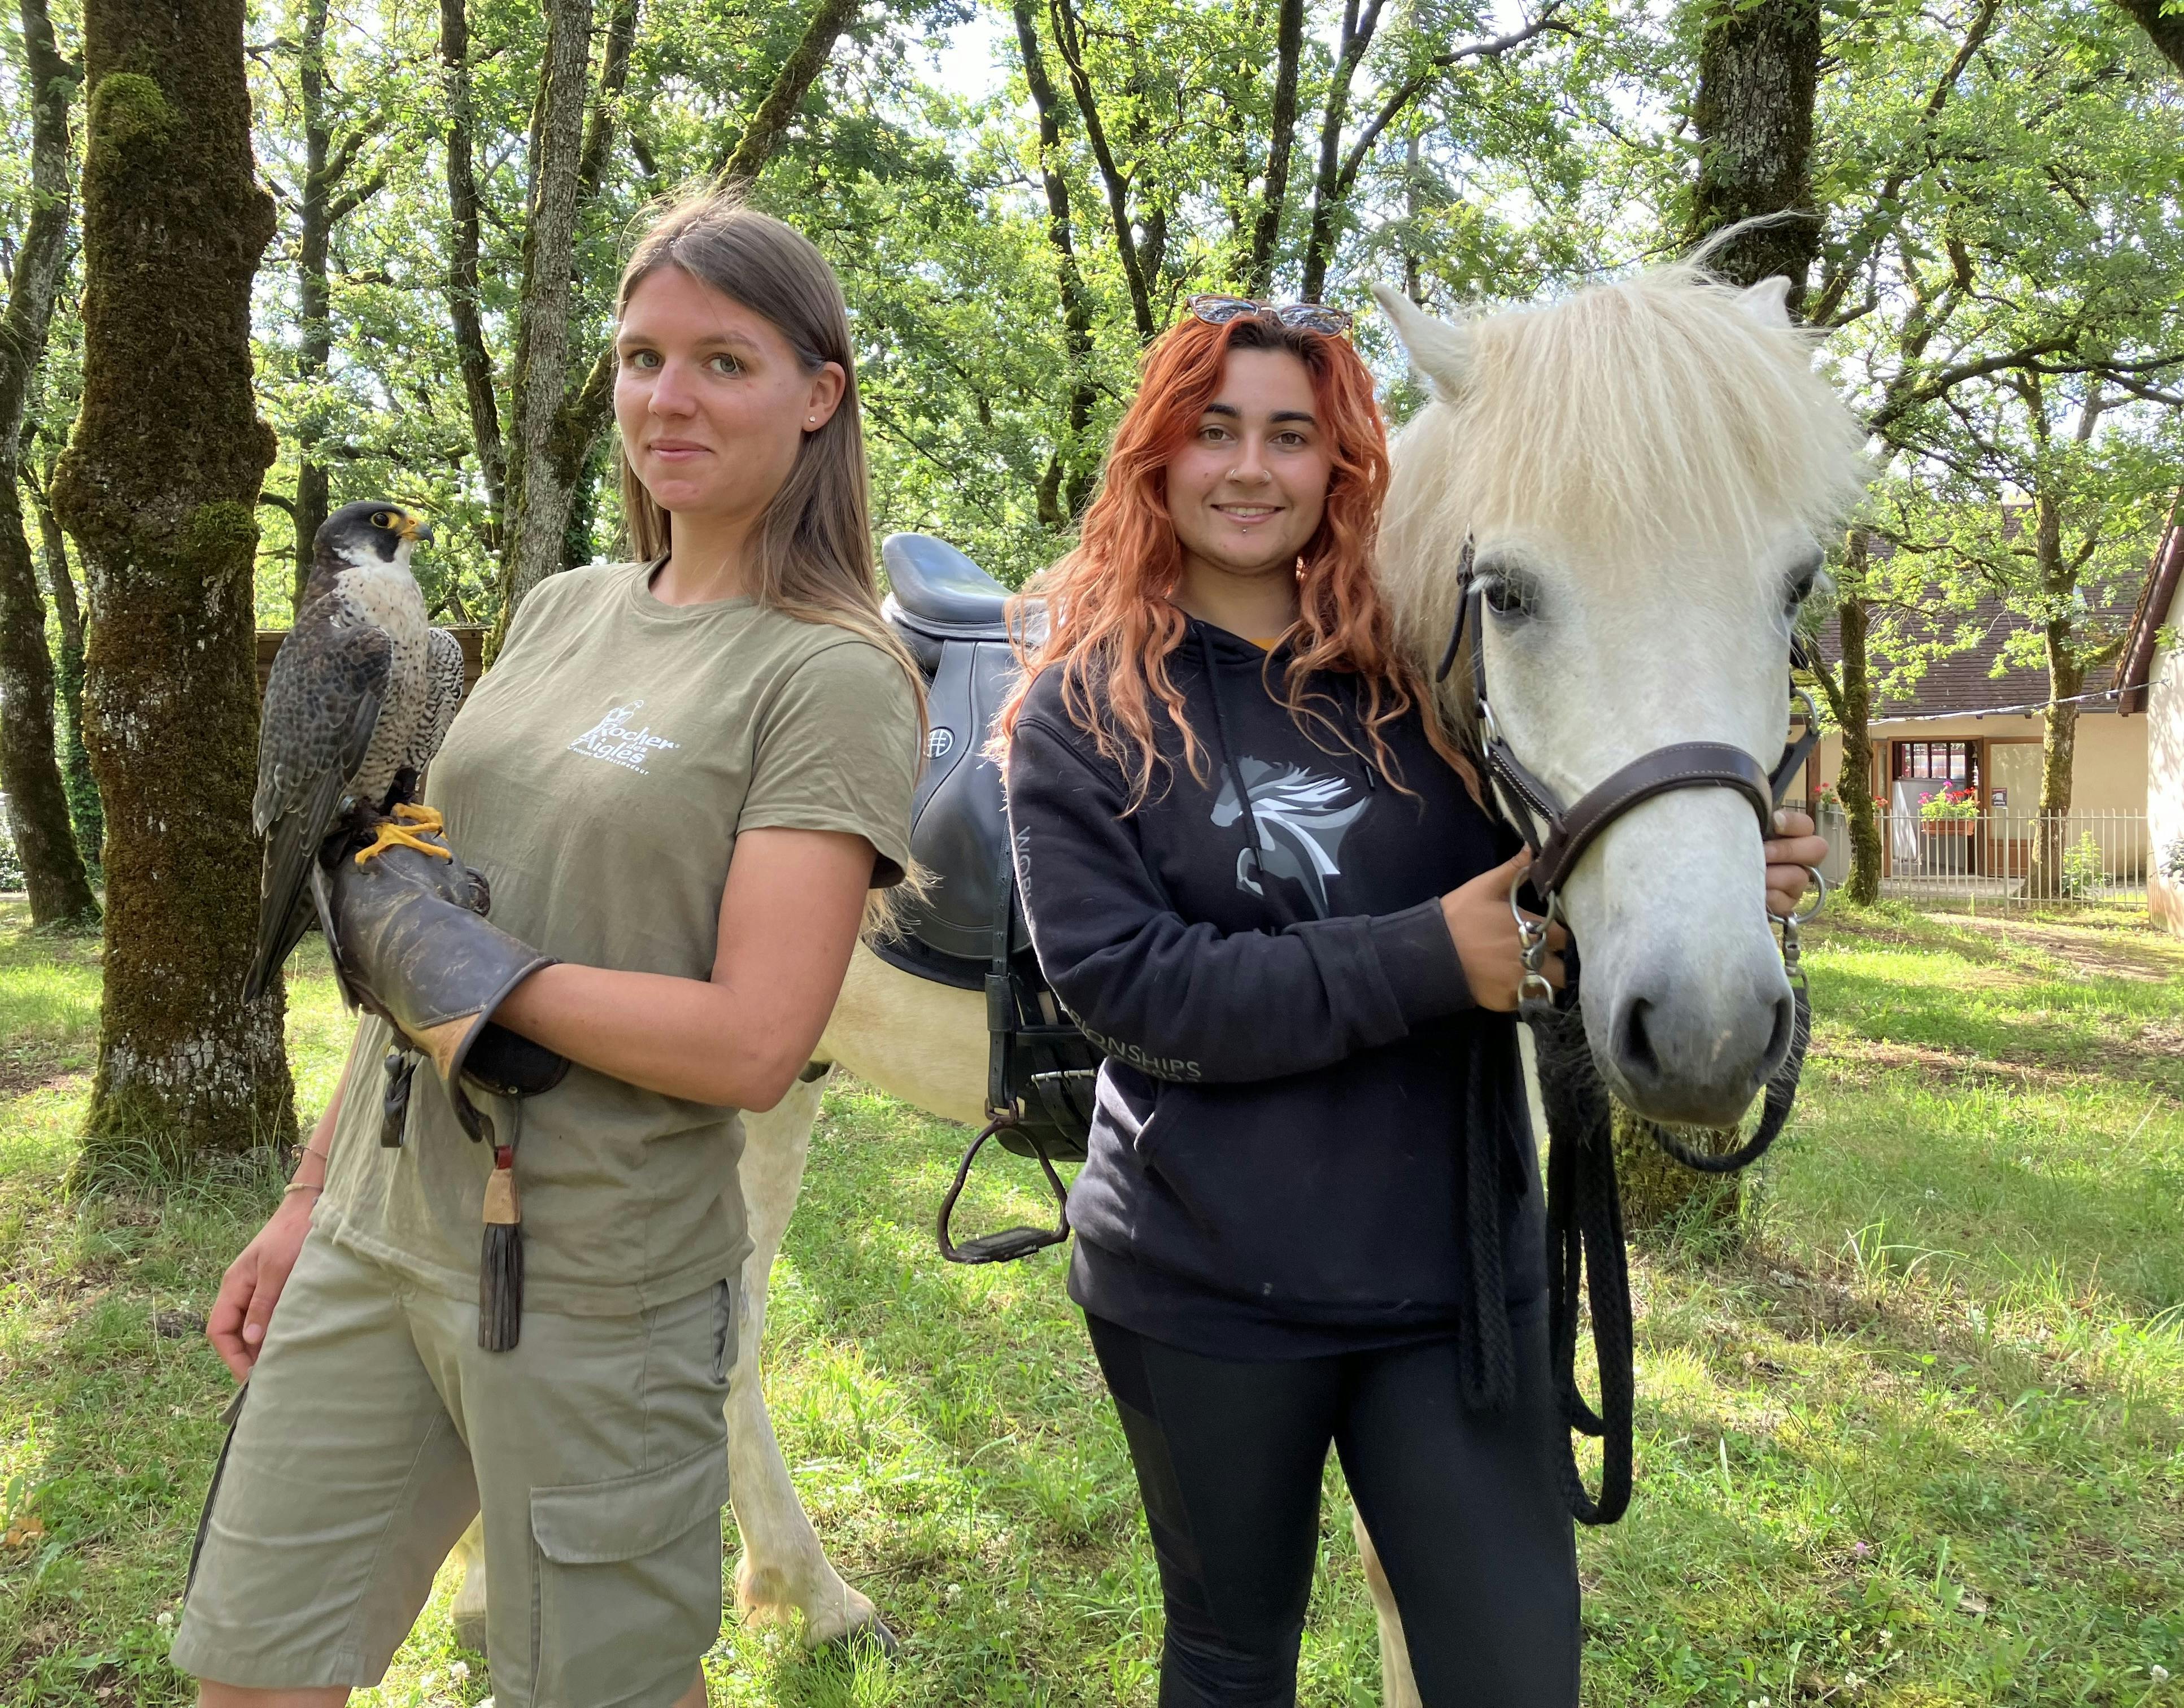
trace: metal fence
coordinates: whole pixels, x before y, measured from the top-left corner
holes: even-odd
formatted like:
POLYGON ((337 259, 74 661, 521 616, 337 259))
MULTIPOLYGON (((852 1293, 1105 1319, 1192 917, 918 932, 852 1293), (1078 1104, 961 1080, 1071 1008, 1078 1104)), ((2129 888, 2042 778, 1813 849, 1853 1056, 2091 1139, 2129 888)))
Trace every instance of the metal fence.
MULTIPOLYGON (((1994 812, 1968 818, 1938 818, 1884 810, 1878 813, 1882 857, 1881 890, 1887 896, 1977 906, 2053 907, 2145 899, 2150 850, 2145 812, 2118 811, 2074 812, 2047 819, 2034 812, 1994 812)), ((1822 873, 1832 885, 1847 880, 1852 865, 1848 824, 1838 808, 1825 807, 1816 816, 1831 848, 1822 873)))

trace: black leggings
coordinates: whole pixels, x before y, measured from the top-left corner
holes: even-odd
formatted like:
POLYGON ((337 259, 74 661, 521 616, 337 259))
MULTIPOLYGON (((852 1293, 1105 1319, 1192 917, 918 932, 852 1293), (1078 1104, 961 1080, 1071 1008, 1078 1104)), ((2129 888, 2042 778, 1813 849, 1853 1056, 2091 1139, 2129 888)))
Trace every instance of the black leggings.
POLYGON ((1554 1479, 1544 1308, 1523 1310, 1512 1320, 1519 1372, 1517 1405, 1503 1414, 1468 1412, 1462 1404, 1454 1341, 1289 1361, 1238 1363, 1191 1354, 1089 1315, 1087 1326, 1130 1444, 1162 1581, 1167 1618, 1159 1708, 1290 1708, 1316 1550, 1324 1457, 1332 1441, 1401 1611, 1413 1670, 1425 1708, 1572 1708, 1578 1700, 1579 1599, 1572 1522, 1554 1479))

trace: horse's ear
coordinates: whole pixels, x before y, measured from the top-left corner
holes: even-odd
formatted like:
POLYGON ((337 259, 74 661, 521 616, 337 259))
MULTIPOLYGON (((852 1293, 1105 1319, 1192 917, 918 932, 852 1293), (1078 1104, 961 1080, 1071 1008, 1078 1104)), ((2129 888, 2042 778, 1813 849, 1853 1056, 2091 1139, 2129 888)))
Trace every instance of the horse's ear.
POLYGON ((1786 276, 1775 275, 1763 279, 1739 292, 1736 300, 1741 309, 1766 328, 1775 330, 1791 323, 1786 302, 1791 282, 1786 276))
POLYGON ((1435 390, 1445 402, 1458 399, 1468 385, 1472 370, 1473 338, 1468 327, 1462 323, 1450 324, 1435 319, 1401 292, 1385 285, 1375 285, 1373 292, 1390 320, 1413 366, 1432 382, 1435 390))

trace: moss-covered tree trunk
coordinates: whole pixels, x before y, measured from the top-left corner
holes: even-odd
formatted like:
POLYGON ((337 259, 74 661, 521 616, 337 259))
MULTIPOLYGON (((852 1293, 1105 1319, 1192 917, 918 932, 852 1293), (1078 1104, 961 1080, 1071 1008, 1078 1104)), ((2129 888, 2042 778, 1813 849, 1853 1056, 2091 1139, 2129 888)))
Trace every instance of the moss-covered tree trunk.
POLYGON ((32 98, 31 211, 14 264, 5 315, 0 317, 0 784, 25 875, 33 924, 44 929, 87 929, 96 926, 100 913, 75 836, 55 743, 53 671, 47 637, 47 614, 21 510, 18 473, 26 401, 46 342, 58 283, 65 261, 70 220, 68 116, 78 73, 59 53, 44 0, 21 0, 21 25, 32 98))
POLYGON ((489 514, 488 540, 497 551, 501 544, 504 522, 506 461, 497 401, 493 365, 484 339, 481 312, 479 267, 482 233, 479 196, 476 180, 474 105, 466 0, 441 0, 441 53, 448 126, 444 137, 444 165, 448 201, 450 252, 446 296, 489 514))
POLYGON ((1846 887, 1849 901, 1868 907, 1879 899, 1883 853, 1879 818, 1872 791, 1871 683, 1868 642, 1869 612, 1864 584, 1867 555, 1865 535, 1854 528, 1846 553, 1838 611, 1841 689, 1836 711, 1841 735, 1841 755, 1836 784, 1851 838, 1851 873, 1846 887))
POLYGON ((292 1139, 294 1119, 279 986, 254 1006, 240 997, 255 930, 259 854, 249 822, 255 770, 254 507, 274 439, 254 407, 248 314, 253 275, 275 228, 271 201, 254 179, 240 0, 86 0, 89 112, 84 170, 85 364, 81 413, 54 482, 56 507, 83 555, 90 602, 86 737, 108 814, 104 1003, 83 1169, 92 1178, 156 1154, 175 1160, 292 1139))
POLYGON ((565 537, 577 482, 588 444, 572 446, 561 419, 570 355, 573 299, 571 271, 580 203, 578 170, 582 155, 592 8, 590 0, 547 0, 548 44, 532 129, 530 197, 523 240, 523 275, 511 386, 513 417, 508 453, 509 514, 502 570, 501 613, 489 648, 495 653, 516 608, 532 586, 563 567, 565 537))
MULTIPOLYGON (((1702 26, 1698 81, 1691 115, 1702 145, 1687 237, 1694 241, 1750 216, 1805 209, 1810 199, 1809 167, 1820 44, 1819 0, 1707 0, 1702 26)), ((1637 1229, 1689 1219, 1719 1220, 1735 1212, 1737 1186, 1679 1166, 1646 1138, 1626 1113, 1618 1110, 1612 1130, 1628 1226, 1637 1229)), ((1801 305, 1819 232, 1810 219, 1789 219, 1741 236, 1712 255, 1709 264, 1724 276, 1746 286, 1779 274, 1790 281, 1789 305, 1794 313, 1801 305)))
MULTIPOLYGON (((330 0, 307 0, 297 50, 298 102, 305 144, 304 170, 298 187, 298 252, 300 320, 297 376, 308 393, 324 393, 334 344, 330 263, 333 232, 343 220, 377 192, 384 181, 383 170, 364 173, 361 181, 344 192, 341 185, 359 165, 359 153, 371 125, 350 128, 337 144, 329 113, 330 88, 325 64, 330 0)), ((291 606, 299 612, 314 560, 315 535, 331 511, 331 472, 326 459, 328 424, 325 398, 312 396, 299 426, 297 491, 293 506, 294 561, 291 606)))
MULTIPOLYGON (((1688 237, 1694 241, 1753 215, 1811 213, 1810 168, 1815 96, 1821 51, 1820 0, 1708 0, 1702 12, 1697 86, 1691 117, 1702 144, 1699 170, 1693 189, 1688 237)), ((1742 234, 1713 254, 1709 265, 1727 277, 1747 286, 1775 275, 1790 280, 1789 307, 1799 312, 1819 243, 1820 226, 1814 217, 1791 217, 1742 234)))
POLYGON ((104 812, 83 739, 82 693, 85 669, 86 632, 80 600, 69 561, 64 533, 44 493, 32 494, 40 533, 40 561, 46 588, 53 600, 59 640, 58 673, 61 717, 58 742, 63 778, 79 851, 95 874, 103 861, 104 812))
POLYGON ((1059 98, 1050 76, 1031 0, 1013 0, 1012 14, 1028 90, 1038 115, 1041 176, 1047 207, 1047 237, 1055 257, 1070 386, 1064 428, 1036 493, 1040 524, 1056 532, 1072 524, 1090 494, 1097 469, 1085 444, 1096 395, 1091 379, 1093 306, 1078 260, 1059 118, 1059 98))

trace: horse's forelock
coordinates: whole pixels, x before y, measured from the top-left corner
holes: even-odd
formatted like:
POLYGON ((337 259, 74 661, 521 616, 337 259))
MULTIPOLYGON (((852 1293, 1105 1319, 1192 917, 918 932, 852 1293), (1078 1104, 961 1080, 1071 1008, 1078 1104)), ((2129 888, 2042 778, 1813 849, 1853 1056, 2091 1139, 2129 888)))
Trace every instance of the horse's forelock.
POLYGON ((1513 527, 1563 539, 1600 562, 1657 561, 1676 547, 1761 546, 1792 525, 1822 538, 1854 505, 1869 472, 1857 421, 1812 364, 1814 340, 1760 295, 1747 295, 1685 264, 1588 288, 1557 304, 1498 312, 1472 322, 1470 382, 1460 399, 1429 405, 1401 435, 1382 534, 1384 573, 1413 657, 1433 630, 1446 634, 1455 549, 1467 531, 1513 527))

